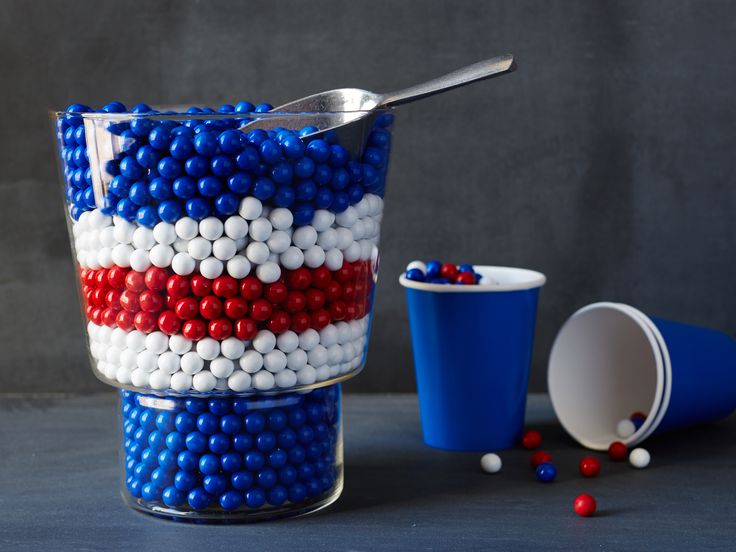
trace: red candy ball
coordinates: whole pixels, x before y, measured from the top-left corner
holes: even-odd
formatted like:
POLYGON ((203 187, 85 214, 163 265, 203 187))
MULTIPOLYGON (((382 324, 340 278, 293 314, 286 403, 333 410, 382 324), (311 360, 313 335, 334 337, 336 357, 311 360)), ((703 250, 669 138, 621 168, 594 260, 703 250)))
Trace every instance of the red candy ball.
POLYGON ((330 315, 328 311, 324 309, 319 310, 314 312, 311 316, 311 326, 315 329, 319 331, 325 327, 330 323, 330 315))
POLYGON ((591 495, 585 494, 581 494, 575 499, 574 504, 574 509, 577 514, 582 517, 587 517, 593 515, 596 510, 597 506, 595 499, 591 495))
POLYGON ((289 313, 293 313, 304 310, 306 306, 306 298, 305 294, 299 291, 290 291, 287 296, 286 303, 284 309, 289 313))
POLYGON ((349 282, 353 279, 355 275, 354 270, 350 264, 346 262, 344 262, 341 268, 334 274, 334 278, 340 283, 343 284, 349 282))
POLYGON ((232 333, 233 327, 231 321, 225 318, 219 318, 219 319, 210 321, 208 328, 209 335, 214 339, 221 340, 228 338, 232 333))
POLYGON ((131 331, 134 327, 134 314, 128 311, 122 310, 117 312, 116 319, 116 325, 120 328, 125 331, 131 331))
POLYGON ((148 289, 154 291, 161 291, 165 288, 168 274, 165 269, 157 267, 150 267, 146 272, 144 278, 145 284, 148 289))
POLYGON ((440 275, 442 278, 446 278, 450 280, 454 280, 458 272, 457 266, 451 263, 444 263, 441 267, 440 271, 440 275))
POLYGON ((185 322, 182 327, 182 334, 187 338, 194 341, 197 341, 205 337, 207 332, 207 328, 205 324, 202 320, 196 319, 194 320, 189 320, 185 322))
POLYGON ((346 319, 347 309, 346 304, 342 301, 335 301, 330 303, 327 309, 332 320, 333 321, 340 321, 346 319))
POLYGON ((245 341, 249 341, 253 339, 257 333, 258 329, 255 321, 247 318, 241 318, 235 322, 234 328, 235 334, 238 338, 245 341))
POLYGON ((142 273, 131 270, 125 277, 125 285, 126 289, 136 292, 142 292, 146 287, 145 283, 144 274, 142 273))
POLYGON ((303 311, 295 313, 291 317, 291 330, 297 333, 301 333, 305 331, 310 328, 311 323, 311 319, 309 314, 303 311))
POLYGON ((525 432, 522 438, 522 446, 529 450, 537 449, 541 446, 542 440, 541 434, 535 430, 530 430, 525 432))
POLYGON ((138 312, 140 309, 140 305, 138 301, 138 294, 131 290, 127 289, 122 292, 119 300, 122 308, 129 312, 134 313, 138 312))
POLYGON ((628 455, 628 450, 627 446, 623 443, 619 441, 614 441, 616 442, 612 442, 608 449, 608 453, 611 460, 616 461, 622 461, 626 459, 628 455))
POLYGON ((117 310, 121 308, 120 303, 120 298, 122 294, 120 290, 112 289, 107 291, 105 295, 105 301, 108 306, 112 307, 117 310))
POLYGON ((125 278, 128 271, 127 269, 118 266, 114 266, 110 268, 107 274, 107 279, 110 286, 116 289, 121 290, 125 288, 125 278))
POLYGON ((117 311, 111 308, 107 308, 103 310, 101 318, 104 325, 111 327, 115 326, 116 321, 116 317, 117 311))
POLYGON ((288 330, 290 326, 291 320, 289 316, 286 312, 282 311, 275 311, 266 324, 269 330, 276 334, 280 334, 288 330))
POLYGON ((175 306, 174 311, 179 318, 183 320, 192 320, 199 314, 199 302, 193 297, 185 297, 178 300, 175 306))
POLYGON ((136 329, 146 334, 150 333, 156 329, 157 324, 157 320, 155 315, 150 312, 141 311, 135 314, 134 321, 134 325, 136 329))
POLYGON ((319 289, 308 289, 305 295, 306 299, 306 308, 311 311, 318 310, 324 306, 326 301, 326 296, 324 292, 319 289))
POLYGON ((181 321, 174 311, 170 310, 166 310, 159 315, 157 323, 160 330, 167 335, 173 335, 179 332, 181 325, 181 321))
POLYGON ((250 301, 260 298, 262 293, 263 287, 261 282, 255 276, 248 276, 240 282, 240 293, 242 297, 250 301))
POLYGON ((598 475, 601 467, 600 462, 596 457, 586 456, 581 459, 579 465, 579 469, 581 474, 585 477, 594 477, 598 475))
POLYGON ((550 462, 552 461, 552 456, 546 451, 540 450, 532 454, 530 458, 530 464, 533 469, 536 469, 537 466, 543 463, 550 462))
POLYGON ((212 294, 201 299, 199 303, 199 311, 202 317, 208 320, 213 320, 218 318, 222 315, 223 309, 222 301, 217 297, 212 294))
POLYGON ((336 300, 340 298, 342 294, 342 286, 336 281, 331 281, 325 289, 325 294, 328 301, 332 301, 336 300))
POLYGON ((180 275, 173 275, 168 278, 166 285, 166 288, 168 295, 175 299, 179 299, 187 296, 190 292, 189 280, 185 277, 180 275))
POLYGON ((257 321, 264 321, 271 317, 272 311, 272 305, 267 300, 263 299, 256 299, 251 305, 251 318, 257 321))
POLYGON ((284 283, 280 282, 276 282, 265 287, 265 298, 272 303, 276 304, 280 304, 287 300, 287 298, 289 291, 287 287, 284 283))
POLYGON ((199 275, 195 275, 191 277, 190 283, 191 289, 193 294, 200 297, 204 297, 210 294, 212 290, 212 282, 208 279, 203 276, 199 275))
POLYGON ((311 277, 312 281, 312 286, 319 289, 325 289, 329 284, 332 278, 330 271, 324 266, 320 266, 312 271, 311 277))
POLYGON ((216 296, 229 298, 235 296, 238 292, 238 282, 230 276, 221 276, 215 279, 212 285, 212 290, 216 296))
POLYGON ((162 308, 164 302, 162 296, 152 290, 146 290, 141 293, 138 299, 141 309, 146 312, 153 313, 159 312, 162 308))
POLYGON ((241 297, 233 297, 228 299, 224 303, 224 311, 226 316, 231 319, 236 320, 244 317, 248 311, 248 304, 246 300, 241 297))
POLYGON ((455 279, 455 283, 465 285, 474 285, 476 282, 474 274, 469 272, 462 272, 457 275, 455 279))
POLYGON ((306 267, 301 267, 291 272, 287 278, 287 284, 290 289, 297 290, 305 290, 310 286, 312 277, 310 272, 306 267))

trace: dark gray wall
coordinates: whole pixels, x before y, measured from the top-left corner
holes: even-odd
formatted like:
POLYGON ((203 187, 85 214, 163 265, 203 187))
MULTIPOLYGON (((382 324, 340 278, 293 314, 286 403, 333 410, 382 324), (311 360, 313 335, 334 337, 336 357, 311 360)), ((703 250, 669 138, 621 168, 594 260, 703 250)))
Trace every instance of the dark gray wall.
POLYGON ((513 51, 520 67, 516 74, 402 108, 398 115, 382 247, 382 272, 368 368, 348 386, 355 391, 399 391, 413 389, 412 361, 403 294, 395 279, 409 259, 437 257, 447 260, 532 267, 546 273, 549 280, 541 296, 532 389, 543 389, 546 358, 556 330, 573 310, 592 301, 610 299, 628 302, 648 312, 734 332, 736 311, 736 197, 735 4, 728 1, 420 1, 115 1, 50 1, 0 0, 0 246, 4 261, 0 266, 0 391, 62 391, 99 389, 85 363, 80 320, 45 111, 79 101, 100 106, 113 98, 132 103, 234 102, 239 99, 279 102, 323 89, 351 85, 385 92, 495 54, 513 51))

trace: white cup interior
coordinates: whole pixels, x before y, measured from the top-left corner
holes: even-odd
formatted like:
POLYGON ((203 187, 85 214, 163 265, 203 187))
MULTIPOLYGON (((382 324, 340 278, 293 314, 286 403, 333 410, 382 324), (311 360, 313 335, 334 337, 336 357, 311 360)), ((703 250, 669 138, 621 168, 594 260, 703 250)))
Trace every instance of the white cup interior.
POLYGON ((636 443, 653 430, 652 422, 660 407, 664 385, 664 371, 661 350, 650 327, 635 313, 633 308, 613 303, 596 303, 579 310, 565 323, 557 336, 550 355, 548 374, 548 384, 551 401, 560 422, 569 434, 584 446, 596 450, 606 450, 612 441, 620 440, 627 444, 636 443), (630 437, 621 438, 615 430, 620 420, 629 418, 636 411, 647 413, 647 422, 630 437))

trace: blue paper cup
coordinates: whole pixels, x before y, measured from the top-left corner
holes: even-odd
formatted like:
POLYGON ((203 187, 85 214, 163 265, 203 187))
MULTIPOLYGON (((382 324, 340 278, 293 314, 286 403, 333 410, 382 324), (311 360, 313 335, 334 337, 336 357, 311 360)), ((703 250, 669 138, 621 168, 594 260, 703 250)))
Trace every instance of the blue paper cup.
POLYGON ((648 316, 630 305, 603 302, 589 305, 577 311, 562 327, 555 340, 549 359, 548 382, 550 397, 558 419, 569 434, 585 447, 596 450, 606 450, 612 441, 619 440, 630 446, 640 443, 653 434, 721 419, 736 410, 736 341, 728 335, 714 330, 648 316), (630 436, 623 438, 617 433, 617 423, 638 410, 647 414, 645 422, 630 436))
POLYGON ((506 267, 476 266, 476 272, 482 275, 481 285, 443 285, 413 281, 401 276, 400 283, 406 290, 424 442, 432 447, 461 451, 487 451, 504 449, 515 445, 522 432, 539 292, 546 279, 543 274, 530 270, 506 267), (489 280, 496 283, 482 283, 489 280))

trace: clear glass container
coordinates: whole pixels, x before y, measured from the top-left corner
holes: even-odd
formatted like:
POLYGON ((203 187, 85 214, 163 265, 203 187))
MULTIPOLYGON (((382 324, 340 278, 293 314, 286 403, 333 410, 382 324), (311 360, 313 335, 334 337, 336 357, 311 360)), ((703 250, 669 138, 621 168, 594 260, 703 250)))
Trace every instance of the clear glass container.
POLYGON ((233 397, 166 397, 123 390, 120 395, 123 435, 121 451, 124 473, 122 494, 126 502, 135 509, 161 517, 211 523, 244 522, 300 515, 318 510, 334 502, 340 495, 343 485, 343 468, 341 414, 341 390, 339 384, 305 392, 291 392, 265 396, 233 397))
POLYGON ((285 129, 295 114, 253 113, 251 105, 223 106, 219 113, 199 107, 183 112, 157 110, 138 105, 130 112, 115 101, 96 113, 79 104, 52 115, 60 155, 68 226, 77 268, 91 362, 95 375, 105 383, 128 390, 174 396, 262 394, 311 389, 339 382, 358 373, 365 363, 378 262, 378 246, 393 119, 389 111, 377 112, 347 131, 313 134, 326 115, 303 113, 297 128, 285 129), (240 129, 254 119, 267 120, 271 131, 240 129))

